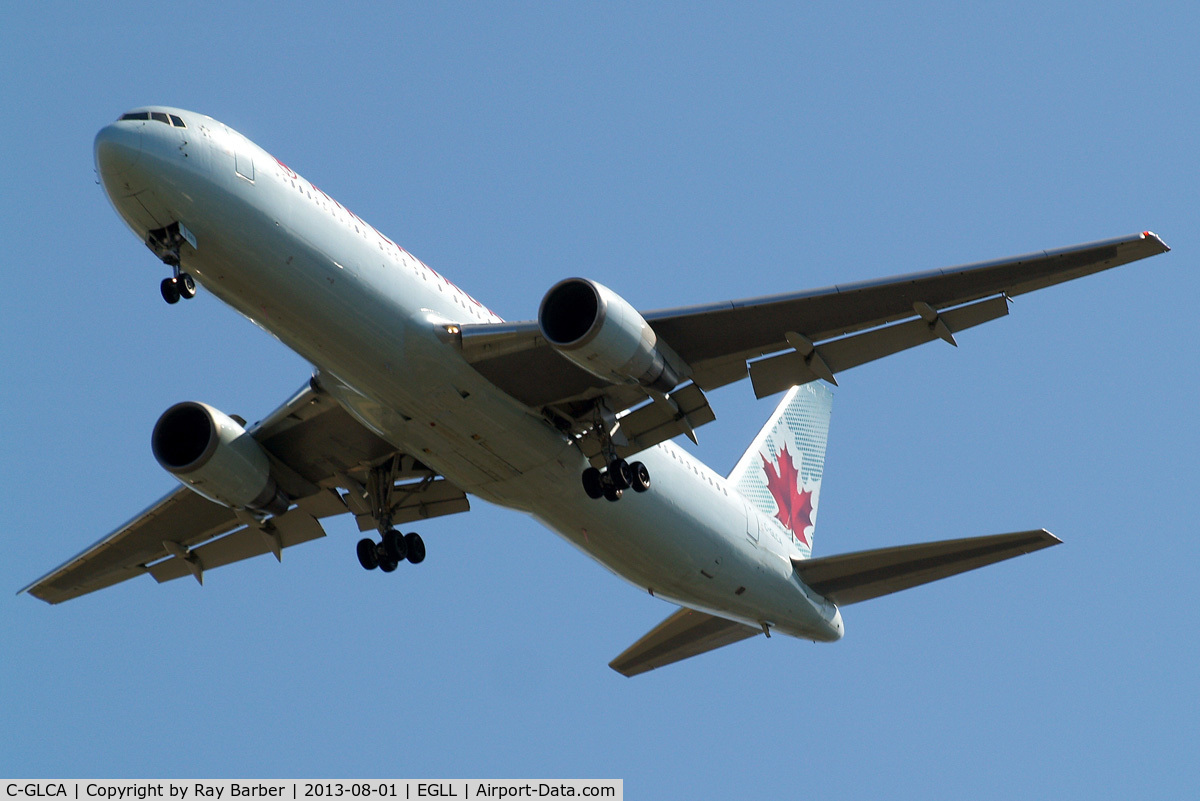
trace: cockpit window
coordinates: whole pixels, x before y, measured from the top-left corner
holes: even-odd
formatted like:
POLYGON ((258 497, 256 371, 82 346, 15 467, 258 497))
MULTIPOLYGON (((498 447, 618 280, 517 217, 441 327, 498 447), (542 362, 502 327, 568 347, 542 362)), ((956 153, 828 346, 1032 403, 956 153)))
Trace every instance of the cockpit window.
POLYGON ((131 112, 122 115, 119 119, 122 121, 130 120, 135 121, 158 121, 179 128, 187 128, 185 122, 177 115, 160 112, 131 112))

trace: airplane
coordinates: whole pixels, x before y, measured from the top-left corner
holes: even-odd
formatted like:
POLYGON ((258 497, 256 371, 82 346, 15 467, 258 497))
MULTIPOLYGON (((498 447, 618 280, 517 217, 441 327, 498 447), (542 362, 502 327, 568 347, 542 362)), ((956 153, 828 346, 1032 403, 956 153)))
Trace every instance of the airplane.
POLYGON ((470 496, 527 513, 628 582, 679 608, 609 664, 629 677, 745 639, 778 633, 813 641, 836 641, 845 634, 840 608, 1060 543, 1043 529, 813 557, 812 550, 835 377, 844 370, 935 340, 955 345, 958 332, 1007 315, 1009 298, 1168 251, 1162 239, 1149 232, 994 261, 825 288, 643 313, 596 280, 570 276, 548 288, 532 321, 507 322, 286 165, 231 128, 208 116, 172 107, 148 106, 131 110, 98 131, 93 148, 99 181, 119 216, 171 272, 159 285, 166 303, 187 300, 202 286, 314 365, 310 380, 254 426, 201 402, 186 401, 167 408, 152 429, 152 453, 180 485, 112 533, 21 590, 54 605, 146 573, 160 583, 192 575, 201 585, 208 570, 323 538, 322 519, 351 513, 364 533, 355 550, 362 568, 390 572, 426 559, 424 539, 400 526, 470 509, 470 496), (705 393, 748 377, 756 398, 786 394, 728 477, 717 474, 673 441, 716 419, 705 393))

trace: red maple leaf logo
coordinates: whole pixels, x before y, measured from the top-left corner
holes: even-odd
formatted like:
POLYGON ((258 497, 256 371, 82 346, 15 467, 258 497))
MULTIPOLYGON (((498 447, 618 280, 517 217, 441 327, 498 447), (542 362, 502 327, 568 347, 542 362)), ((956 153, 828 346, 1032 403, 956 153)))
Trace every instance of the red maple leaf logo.
POLYGON ((805 529, 812 525, 812 492, 802 488, 799 472, 785 445, 780 451, 778 468, 760 454, 763 461, 768 487, 777 505, 776 517, 805 545, 811 545, 804 533, 805 529))

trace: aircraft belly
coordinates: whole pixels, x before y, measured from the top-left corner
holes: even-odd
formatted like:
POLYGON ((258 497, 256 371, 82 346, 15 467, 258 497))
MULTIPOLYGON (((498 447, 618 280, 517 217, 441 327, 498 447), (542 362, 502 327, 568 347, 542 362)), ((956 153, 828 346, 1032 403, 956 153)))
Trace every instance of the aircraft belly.
MULTIPOLYGON (((740 496, 717 487, 688 463, 676 460, 660 447, 639 454, 651 473, 653 487, 645 493, 627 492, 618 503, 589 499, 578 482, 578 473, 586 462, 574 447, 522 481, 527 495, 523 504, 537 519, 625 580, 663 599, 756 626, 767 620, 774 629, 796 636, 820 640, 836 639, 829 622, 837 608, 813 602, 792 578, 793 569, 785 557, 755 547, 745 539, 745 517, 740 496)), ((507 506, 503 497, 493 499, 507 506)))
MULTIPOLYGON (((579 478, 587 460, 566 436, 495 387, 463 360, 453 345, 436 337, 437 324, 472 321, 476 314, 449 285, 411 257, 387 254, 365 229, 355 235, 306 199, 288 196, 289 187, 260 171, 257 184, 225 175, 208 196, 195 199, 208 213, 183 219, 197 237, 198 249, 185 252, 184 265, 212 292, 315 365, 322 384, 361 422, 467 491, 504 506, 527 511, 615 573, 654 594, 744 622, 767 621, 784 631, 821 639, 821 615, 794 580, 787 559, 747 540, 744 501, 717 477, 673 445, 655 447, 638 455, 650 469, 653 485, 645 494, 628 491, 618 504, 586 497, 579 478)), ((224 169, 214 149, 212 170, 224 169)))

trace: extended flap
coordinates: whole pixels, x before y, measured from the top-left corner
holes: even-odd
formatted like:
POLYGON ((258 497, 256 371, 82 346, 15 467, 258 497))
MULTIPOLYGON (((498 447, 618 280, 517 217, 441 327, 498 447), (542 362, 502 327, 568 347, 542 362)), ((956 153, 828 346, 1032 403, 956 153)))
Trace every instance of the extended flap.
POLYGON ((271 519, 269 528, 245 527, 193 550, 182 549, 185 555, 177 555, 149 566, 148 570, 159 583, 194 574, 199 581, 204 571, 270 552, 278 554, 284 548, 325 536, 322 526, 316 519, 298 509, 293 509, 285 514, 271 519))
POLYGON ((936 324, 920 318, 875 329, 819 344, 808 358, 793 350, 750 363, 749 370, 756 397, 763 398, 794 386, 811 382, 823 377, 811 364, 811 359, 819 359, 834 374, 943 337, 938 322, 951 334, 1006 315, 1008 311, 1007 300, 1001 295, 975 303, 936 313, 936 324))
MULTIPOLYGON (((694 429, 713 421, 716 417, 701 389, 694 384, 689 384, 669 395, 647 403, 619 418, 620 432, 626 440, 625 444, 616 444, 617 455, 627 458, 662 442, 682 434, 694 436, 694 429)), ((603 467, 604 457, 599 440, 596 436, 590 434, 580 440, 579 446, 596 467, 603 467)))
MULTIPOLYGON (((391 523, 397 525, 418 520, 469 511, 470 503, 463 490, 447 480, 438 479, 431 481, 424 481, 399 484, 392 490, 391 523)), ((356 521, 361 532, 377 528, 377 521, 372 514, 357 514, 356 521)))

